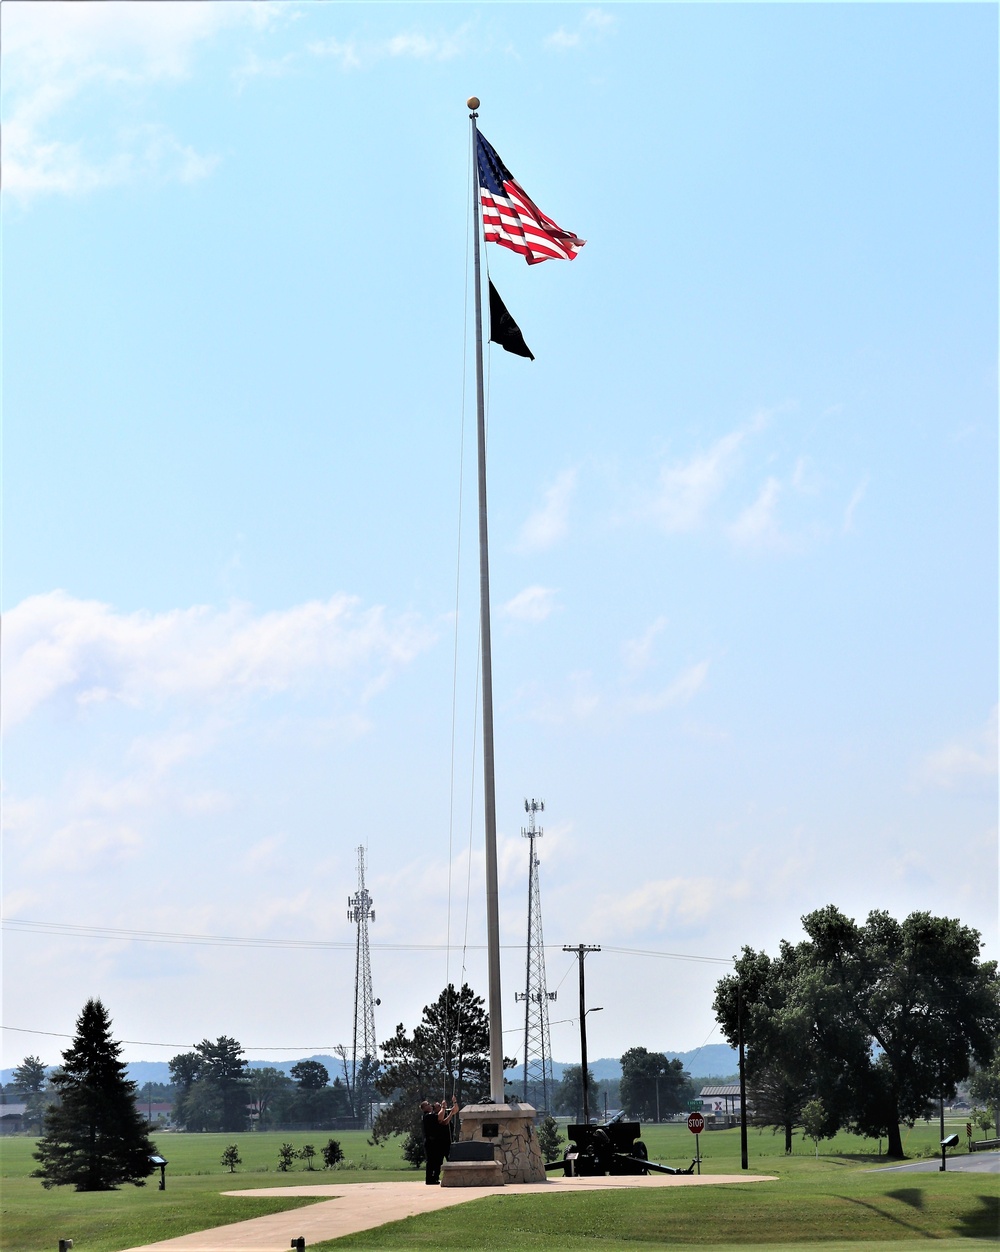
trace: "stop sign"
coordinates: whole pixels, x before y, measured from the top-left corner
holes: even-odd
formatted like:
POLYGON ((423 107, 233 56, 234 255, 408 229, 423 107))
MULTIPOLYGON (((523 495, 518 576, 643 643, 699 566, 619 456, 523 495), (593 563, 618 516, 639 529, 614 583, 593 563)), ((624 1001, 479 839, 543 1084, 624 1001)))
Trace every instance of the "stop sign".
POLYGON ((701 1133, 704 1129, 705 1122, 702 1113, 691 1113, 687 1119, 687 1125, 689 1130, 696 1135, 701 1133))

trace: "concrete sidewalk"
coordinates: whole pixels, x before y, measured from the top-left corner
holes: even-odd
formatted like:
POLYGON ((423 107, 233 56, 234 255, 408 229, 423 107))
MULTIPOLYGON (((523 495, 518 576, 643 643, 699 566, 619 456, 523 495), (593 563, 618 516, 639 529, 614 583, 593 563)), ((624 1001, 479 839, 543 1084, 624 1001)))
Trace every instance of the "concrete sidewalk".
POLYGON ((561 1195, 615 1188, 662 1188, 773 1181, 773 1176, 737 1175, 624 1176, 549 1180, 543 1184, 474 1188, 429 1187, 421 1182, 381 1182, 338 1185, 328 1184, 253 1189, 222 1194, 247 1197, 304 1196, 323 1197, 322 1202, 283 1213, 273 1214, 126 1250, 130 1252, 279 1252, 285 1252, 294 1238, 305 1237, 307 1249, 319 1242, 489 1196, 497 1197, 514 1194, 561 1195))

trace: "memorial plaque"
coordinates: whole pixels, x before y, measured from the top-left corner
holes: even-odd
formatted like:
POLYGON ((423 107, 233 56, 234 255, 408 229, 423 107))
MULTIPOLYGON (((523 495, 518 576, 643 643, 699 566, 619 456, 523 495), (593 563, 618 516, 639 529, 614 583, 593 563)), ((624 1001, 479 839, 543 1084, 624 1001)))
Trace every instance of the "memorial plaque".
POLYGON ((482 1133, 484 1138, 499 1138, 499 1123, 484 1123, 482 1127, 482 1133))

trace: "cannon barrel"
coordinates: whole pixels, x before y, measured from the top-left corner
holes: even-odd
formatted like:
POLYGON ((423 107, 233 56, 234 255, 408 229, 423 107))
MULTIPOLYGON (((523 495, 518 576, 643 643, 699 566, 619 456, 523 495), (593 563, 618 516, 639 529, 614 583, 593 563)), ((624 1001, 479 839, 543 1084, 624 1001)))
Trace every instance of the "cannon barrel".
POLYGON ((643 1170, 658 1172, 670 1175, 685 1175, 692 1174, 695 1163, 693 1159, 691 1165, 688 1169, 675 1168, 658 1164, 648 1160, 630 1157, 618 1153, 617 1160, 626 1161, 637 1166, 641 1166, 643 1170))

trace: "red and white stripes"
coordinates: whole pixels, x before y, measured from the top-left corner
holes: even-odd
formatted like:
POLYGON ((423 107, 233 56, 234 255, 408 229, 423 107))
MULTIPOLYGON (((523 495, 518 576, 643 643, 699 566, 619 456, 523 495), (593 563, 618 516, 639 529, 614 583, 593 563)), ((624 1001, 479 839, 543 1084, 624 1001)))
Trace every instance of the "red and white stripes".
POLYGON ((573 259, 586 241, 563 229, 537 207, 516 181, 509 179, 502 184, 506 195, 493 194, 485 187, 480 188, 485 242, 493 242, 510 249, 524 256, 528 264, 536 264, 548 259, 573 259))

